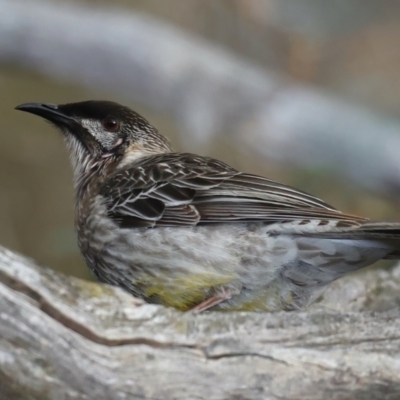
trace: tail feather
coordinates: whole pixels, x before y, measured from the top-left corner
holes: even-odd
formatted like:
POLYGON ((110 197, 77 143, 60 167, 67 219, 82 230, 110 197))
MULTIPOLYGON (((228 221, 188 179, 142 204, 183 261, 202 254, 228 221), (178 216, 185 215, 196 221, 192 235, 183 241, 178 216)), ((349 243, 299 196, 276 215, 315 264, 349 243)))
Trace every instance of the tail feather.
POLYGON ((381 241, 393 248, 394 249, 383 258, 385 259, 391 259, 393 260, 400 259, 400 223, 371 222, 363 224, 357 230, 362 237, 374 240, 381 241))
POLYGON ((356 226, 341 227, 337 226, 331 230, 307 233, 307 236, 315 236, 328 238, 345 239, 400 239, 400 223, 368 222, 359 224, 356 226))
POLYGON ((368 223, 363 223, 359 228, 359 230, 367 232, 372 232, 377 234, 394 235, 395 235, 400 237, 400 223, 395 222, 391 223, 387 222, 366 222, 368 223))
POLYGON ((325 232, 321 232, 305 235, 306 236, 322 239, 327 239, 343 241, 349 243, 353 242, 357 247, 360 246, 366 249, 370 248, 371 250, 378 248, 385 250, 385 253, 379 259, 400 259, 400 223, 372 222, 366 222, 354 227, 334 229, 325 232))
POLYGON ((383 258, 386 260, 396 260, 400 259, 400 223, 396 222, 369 222, 362 225, 359 229, 366 237, 380 241, 382 241, 386 244, 390 245, 394 249, 383 258))

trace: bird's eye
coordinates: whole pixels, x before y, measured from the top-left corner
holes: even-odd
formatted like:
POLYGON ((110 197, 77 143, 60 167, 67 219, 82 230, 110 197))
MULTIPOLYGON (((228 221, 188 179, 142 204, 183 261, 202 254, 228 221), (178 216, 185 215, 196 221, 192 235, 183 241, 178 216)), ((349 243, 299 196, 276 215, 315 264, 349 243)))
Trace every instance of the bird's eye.
POLYGON ((107 130, 113 132, 119 130, 120 125, 118 120, 116 118, 112 117, 108 117, 103 120, 103 127, 107 130))

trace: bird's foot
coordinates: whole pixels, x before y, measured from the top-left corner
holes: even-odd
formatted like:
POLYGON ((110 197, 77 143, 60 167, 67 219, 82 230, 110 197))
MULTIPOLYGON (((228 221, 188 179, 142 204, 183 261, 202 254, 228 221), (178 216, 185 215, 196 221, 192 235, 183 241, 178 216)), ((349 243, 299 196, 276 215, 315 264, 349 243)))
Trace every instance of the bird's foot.
POLYGON ((188 311, 191 311, 197 313, 199 313, 208 309, 212 308, 212 307, 221 303, 231 298, 233 294, 231 290, 229 289, 224 289, 216 295, 212 296, 195 306, 188 311))

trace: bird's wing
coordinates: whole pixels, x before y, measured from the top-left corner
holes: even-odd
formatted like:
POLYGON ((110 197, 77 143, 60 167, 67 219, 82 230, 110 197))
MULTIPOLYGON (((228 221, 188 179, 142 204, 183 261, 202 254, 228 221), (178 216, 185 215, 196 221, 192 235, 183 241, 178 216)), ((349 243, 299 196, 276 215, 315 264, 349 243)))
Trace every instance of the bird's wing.
POLYGON ((120 170, 108 179, 101 189, 100 194, 105 198, 109 216, 122 227, 187 226, 202 224, 246 222, 257 222, 273 223, 278 221, 311 220, 338 220, 343 225, 358 225, 360 218, 343 214, 315 197, 287 186, 259 176, 239 172, 220 161, 190 154, 170 153, 146 158, 129 167, 120 170))

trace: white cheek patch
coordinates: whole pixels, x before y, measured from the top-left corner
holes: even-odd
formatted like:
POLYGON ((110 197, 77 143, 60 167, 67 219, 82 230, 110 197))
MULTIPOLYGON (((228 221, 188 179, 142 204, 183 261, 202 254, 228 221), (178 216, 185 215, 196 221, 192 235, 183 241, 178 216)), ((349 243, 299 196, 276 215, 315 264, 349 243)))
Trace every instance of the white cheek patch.
POLYGON ((103 130, 103 128, 100 123, 99 121, 91 119, 82 119, 80 122, 83 127, 93 136, 95 137, 95 133, 103 130))
MULTIPOLYGON (((114 148, 122 143, 122 139, 120 138, 116 140, 117 137, 115 133, 106 131, 102 125, 101 121, 90 119, 82 119, 81 122, 82 125, 93 137, 102 147, 108 151, 110 151, 114 148)), ((104 154, 104 158, 108 157, 106 152, 106 154, 104 154)))

